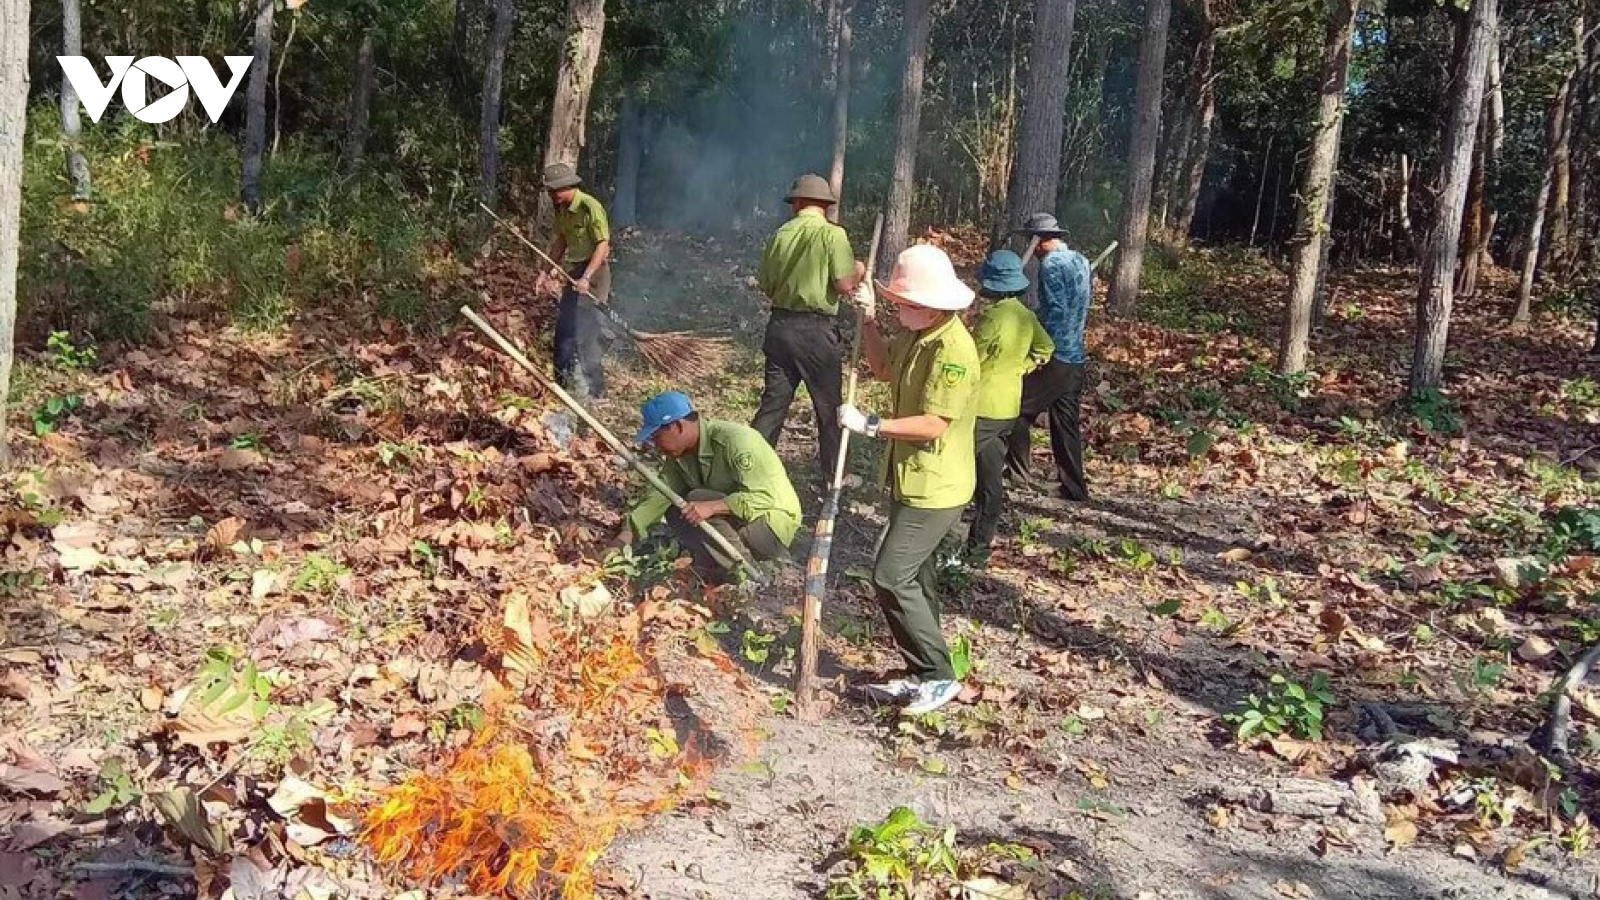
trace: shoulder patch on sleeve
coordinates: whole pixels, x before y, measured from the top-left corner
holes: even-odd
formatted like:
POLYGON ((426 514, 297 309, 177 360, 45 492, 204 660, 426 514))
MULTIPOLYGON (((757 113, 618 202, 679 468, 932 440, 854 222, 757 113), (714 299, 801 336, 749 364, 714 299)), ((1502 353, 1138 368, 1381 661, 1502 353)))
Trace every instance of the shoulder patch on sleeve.
POLYGON ((737 454, 732 461, 733 466, 736 471, 742 472, 746 472, 754 468, 755 462, 752 451, 744 451, 737 454))
POLYGON ((944 384, 949 387, 953 387, 959 384, 967 375, 967 366, 953 363, 944 363, 941 368, 941 377, 944 384))

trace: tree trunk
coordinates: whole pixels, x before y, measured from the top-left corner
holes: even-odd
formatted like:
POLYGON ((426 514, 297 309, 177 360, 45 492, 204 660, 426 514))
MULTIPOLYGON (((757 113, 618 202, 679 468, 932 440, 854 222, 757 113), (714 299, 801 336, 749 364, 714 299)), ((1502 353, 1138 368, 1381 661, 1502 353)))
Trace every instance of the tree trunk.
MULTIPOLYGON (((66 149, 66 165, 72 200, 87 201, 91 198, 91 177, 89 168, 81 147, 81 133, 78 98, 69 80, 63 77, 61 87, 62 130, 66 149)), ((63 55, 82 56, 82 37, 80 0, 62 0, 63 55)))
POLYGON ((1498 0, 1473 0, 1467 27, 1462 37, 1465 43, 1449 98, 1449 117, 1441 150, 1436 211, 1422 253, 1416 314, 1415 342, 1409 392, 1415 398, 1441 387, 1453 295, 1453 279, 1478 121, 1482 109, 1488 60, 1497 29, 1498 0))
POLYGON ((498 193, 498 140, 503 74, 512 28, 514 13, 513 0, 492 0, 491 19, 486 46, 486 60, 483 81, 479 127, 480 145, 479 149, 480 165, 479 202, 492 209, 497 207, 498 193))
POLYGON ((1019 227, 1028 215, 1037 212, 1055 212, 1059 189, 1065 116, 1076 0, 1040 0, 1035 5, 1033 30, 1020 131, 1010 179, 1008 219, 1011 227, 1019 227))
POLYGON ((1416 252, 1416 242, 1410 212, 1410 187, 1412 179, 1409 154, 1401 153, 1399 158, 1400 176, 1399 191, 1397 199, 1397 222, 1408 245, 1416 252))
POLYGON ((452 65, 451 80, 459 97, 467 93, 470 81, 470 73, 468 59, 468 48, 471 20, 470 0, 455 0, 452 21, 451 52, 452 65))
POLYGON ((246 101, 246 131, 243 163, 242 198, 250 214, 258 214, 262 208, 260 182, 266 145, 267 117, 267 85, 270 69, 275 0, 255 0, 258 4, 254 18, 253 57, 250 69, 246 101))
MULTIPOLYGON (((567 37, 561 57, 552 107, 551 120, 544 156, 545 166, 560 162, 578 163, 584 146, 587 112, 602 44, 605 22, 605 0, 568 0, 567 37)), ((547 195, 541 194, 540 209, 540 231, 545 231, 553 216, 553 209, 547 195)))
POLYGON ((1471 297, 1475 291, 1478 275, 1479 262, 1477 254, 1487 222, 1486 200, 1487 186, 1488 147, 1489 141, 1487 116, 1481 114, 1469 182, 1454 291, 1459 298, 1471 297))
POLYGON ((17 281, 24 140, 29 82, 28 40, 30 32, 28 0, 0 0, 0 470, 9 466, 6 424, 13 354, 13 341, 17 302, 17 281))
POLYGON ((353 87, 346 145, 346 173, 353 176, 357 171, 363 156, 369 128, 371 99, 373 92, 375 76, 375 46, 374 29, 369 26, 363 33, 357 56, 355 79, 353 87))
POLYGON ((1276 133, 1269 133, 1268 140, 1264 153, 1257 196, 1248 244, 1252 249, 1256 243, 1270 169, 1272 157, 1272 152, 1276 133))
POLYGON ((1131 316, 1136 308, 1148 229, 1156 146, 1159 139, 1166 48, 1172 0, 1147 0, 1147 18, 1141 45, 1136 89, 1134 123, 1130 142, 1129 167, 1124 212, 1119 235, 1120 250, 1108 298, 1109 313, 1119 317, 1131 316))
POLYGON ((1500 214, 1494 202, 1494 192, 1489 189, 1497 180, 1504 144, 1504 118, 1505 114, 1501 54, 1501 35, 1497 33, 1491 48, 1486 99, 1489 105, 1485 121, 1487 146, 1480 151, 1484 154, 1482 197, 1483 203, 1483 218, 1476 245, 1468 249, 1473 255, 1465 294, 1475 294, 1479 275, 1484 264, 1490 261, 1490 248, 1500 214))
MULTIPOLYGON (((1333 234, 1334 213, 1337 200, 1337 176, 1328 194, 1324 222, 1324 233, 1313 292, 1313 311, 1312 324, 1314 328, 1319 327, 1324 323, 1330 299, 1327 283, 1330 272, 1331 251, 1334 243, 1333 234)), ((1339 131, 1342 138, 1342 118, 1339 131)))
POLYGON ((1585 42, 1585 19, 1581 13, 1574 17, 1575 62, 1569 78, 1561 127, 1551 151, 1553 174, 1549 214, 1549 267, 1553 272, 1564 275, 1570 273, 1571 240, 1570 209, 1572 176, 1571 153, 1576 109, 1579 101, 1577 85, 1580 74, 1584 72, 1585 42))
POLYGON ((890 185, 881 240, 879 268, 885 271, 892 267, 901 251, 908 246, 915 185, 916 158, 919 136, 924 73, 931 21, 930 0, 904 0, 904 57, 896 129, 896 139, 890 185))
POLYGON ((638 99, 636 90, 631 84, 624 91, 620 115, 616 179, 610 220, 618 229, 634 225, 638 222, 638 189, 644 145, 645 118, 638 99))
POLYGON ((1195 74, 1197 93, 1196 98, 1194 135, 1182 174, 1180 202, 1172 228, 1174 233, 1186 242, 1192 230, 1207 166, 1215 119, 1216 102, 1215 79, 1215 61, 1217 44, 1216 21, 1212 0, 1199 0, 1202 23, 1199 48, 1196 55, 1195 74))
POLYGON ((829 210, 829 219, 836 223, 840 221, 843 207, 843 192, 848 135, 853 35, 852 18, 854 7, 852 0, 832 0, 836 29, 833 42, 834 60, 834 89, 832 162, 829 177, 830 186, 837 201, 829 210))
POLYGON ((1563 137, 1567 132, 1567 121, 1573 91, 1579 70, 1576 61, 1560 86, 1552 104, 1547 126, 1547 156, 1529 227, 1518 293, 1518 303, 1513 316, 1513 326, 1525 327, 1531 319, 1531 295, 1540 262, 1544 228, 1552 205, 1559 159, 1563 152, 1561 145, 1563 137))
POLYGON ((1340 124, 1351 59, 1354 28, 1358 10, 1358 0, 1338 0, 1332 7, 1327 27, 1319 80, 1320 93, 1317 124, 1302 182, 1287 308, 1279 345, 1278 370, 1285 375, 1305 370, 1319 269, 1327 236, 1327 222, 1339 153, 1340 124))

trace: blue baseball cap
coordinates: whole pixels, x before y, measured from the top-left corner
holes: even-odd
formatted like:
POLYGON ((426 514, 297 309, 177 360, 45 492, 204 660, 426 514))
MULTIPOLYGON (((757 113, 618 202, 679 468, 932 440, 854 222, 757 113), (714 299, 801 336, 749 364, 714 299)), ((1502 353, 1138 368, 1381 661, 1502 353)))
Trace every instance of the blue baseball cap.
POLYGON ((636 439, 636 444, 643 445, 650 441, 660 429, 690 416, 694 411, 690 398, 681 392, 669 391, 656 396, 647 401, 641 408, 642 425, 636 439))

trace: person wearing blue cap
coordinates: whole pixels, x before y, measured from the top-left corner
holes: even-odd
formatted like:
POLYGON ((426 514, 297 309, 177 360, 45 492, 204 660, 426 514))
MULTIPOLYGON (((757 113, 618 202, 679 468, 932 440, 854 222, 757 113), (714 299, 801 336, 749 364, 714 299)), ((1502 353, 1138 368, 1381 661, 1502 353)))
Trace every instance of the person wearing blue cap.
POLYGON ((1004 478, 1009 437, 1021 413, 1024 376, 1048 362, 1056 352, 1054 343, 1034 313, 1017 298, 1029 287, 1020 256, 1009 250, 998 250, 988 256, 979 271, 980 296, 991 302, 984 309, 972 335, 981 361, 982 377, 978 386, 976 436, 976 485, 972 506, 972 520, 967 539, 967 557, 980 566, 988 557, 1005 499, 1004 478))
POLYGON ((617 542, 627 544, 645 537, 664 518, 680 546, 689 552, 703 572, 715 566, 727 571, 738 565, 706 538, 697 525, 706 520, 748 559, 769 560, 785 557, 802 519, 799 499, 778 456, 760 433, 745 425, 724 420, 702 419, 687 395, 672 390, 646 401, 641 410, 642 424, 635 442, 642 446, 652 446, 666 458, 660 472, 663 481, 688 502, 681 512, 662 494, 651 489, 630 511, 617 542))

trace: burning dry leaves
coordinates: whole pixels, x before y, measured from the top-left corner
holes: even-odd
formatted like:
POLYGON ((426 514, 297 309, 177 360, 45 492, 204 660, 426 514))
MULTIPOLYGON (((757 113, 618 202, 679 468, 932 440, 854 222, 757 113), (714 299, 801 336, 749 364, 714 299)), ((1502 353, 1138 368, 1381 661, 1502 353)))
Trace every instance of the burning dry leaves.
MULTIPOLYGON (((576 898, 611 834, 681 794, 699 771, 696 740, 680 734, 681 752, 663 756, 648 734, 671 734, 645 636, 601 583, 593 541, 616 530, 615 471, 593 438, 551 442, 522 382, 474 344, 417 346, 400 339, 349 348, 317 338, 318 328, 273 340, 178 326, 148 349, 125 353, 112 390, 95 391, 92 412, 47 443, 21 448, 35 463, 5 476, 0 533, 0 727, 13 750, 0 758, 0 820, 13 854, 44 850, 83 866, 56 867, 52 878, 82 879, 81 891, 191 882, 198 897, 262 900, 397 896, 391 880, 418 862, 389 842, 384 852, 407 865, 389 870, 359 849, 366 809, 386 809, 397 791, 484 753, 485 792, 503 791, 514 774, 544 798, 541 815, 488 825, 521 852, 517 878, 561 879, 576 898), (522 762, 498 752, 515 744, 529 754, 522 762), (128 867, 106 845, 147 864, 128 867)), ((38 876, 28 858, 0 857, 0 895, 38 876)), ((505 868, 487 849, 437 870, 441 878, 505 868)), ((517 334, 538 327, 508 311, 517 334)))

